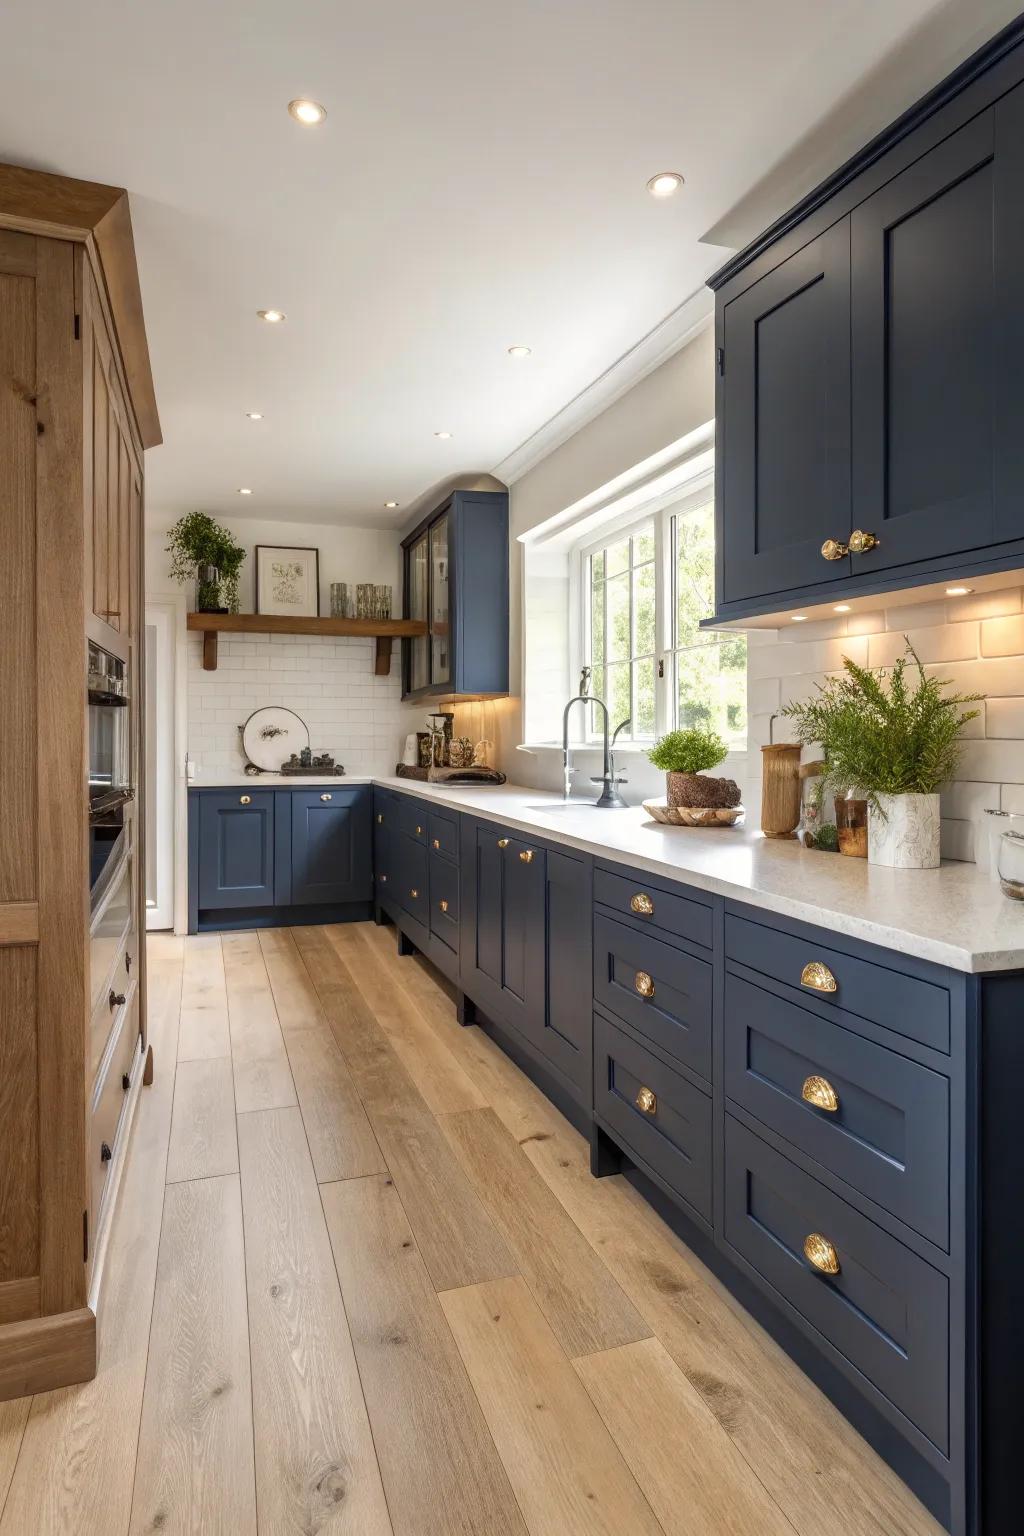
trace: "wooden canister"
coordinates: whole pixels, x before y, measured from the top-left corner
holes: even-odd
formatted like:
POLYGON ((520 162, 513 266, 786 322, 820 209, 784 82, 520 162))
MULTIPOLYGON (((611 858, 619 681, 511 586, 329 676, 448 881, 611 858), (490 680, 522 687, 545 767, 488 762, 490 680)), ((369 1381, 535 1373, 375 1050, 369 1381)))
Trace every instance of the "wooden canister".
POLYGON ((800 779, 799 775, 801 748, 799 744, 782 743, 762 746, 762 782, 761 829, 767 838, 791 838, 800 820, 800 779))

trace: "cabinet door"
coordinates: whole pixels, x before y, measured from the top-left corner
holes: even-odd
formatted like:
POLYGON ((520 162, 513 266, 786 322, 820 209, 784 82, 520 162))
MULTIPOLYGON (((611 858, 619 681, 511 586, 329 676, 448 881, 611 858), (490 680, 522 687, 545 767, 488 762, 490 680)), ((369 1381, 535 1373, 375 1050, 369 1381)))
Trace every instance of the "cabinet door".
POLYGON ((432 524, 429 531, 430 569, 430 607, 431 683, 435 686, 444 686, 451 681, 451 626, 450 603, 449 514, 445 513, 432 524))
POLYGON ((291 904, 335 904, 368 901, 372 894, 370 795, 366 786, 348 788, 325 788, 291 792, 292 852, 291 904))
POLYGON ((545 960, 547 979, 545 1007, 540 1017, 539 1047, 576 1088, 579 1102, 589 1106, 592 1099, 592 1023, 591 988, 584 979, 592 976, 592 881, 589 861, 550 850, 546 854, 546 891, 545 960))
POLYGON ((727 304, 724 315, 724 376, 719 395, 723 424, 721 483, 722 601, 729 602, 850 575, 849 559, 824 560, 820 549, 826 539, 844 540, 850 528, 850 225, 845 218, 727 304))
MULTIPOLYGON (((429 540, 426 532, 407 550, 406 561, 407 618, 423 621, 428 621, 429 563, 429 540)), ((428 686, 430 681, 430 635, 424 635, 408 640, 406 692, 414 692, 428 686)))
MULTIPOLYGON (((99 301, 89 277, 85 335, 90 349, 87 359, 86 408, 91 431, 87 435, 87 466, 86 499, 91 557, 90 566, 91 610, 94 618, 126 639, 132 634, 133 602, 138 602, 132 575, 135 552, 132 521, 141 517, 141 477, 129 423, 129 417, 99 301)), ((102 630, 94 636, 101 644, 110 642, 102 630)))
POLYGON ((533 845, 506 834, 494 824, 473 824, 469 859, 463 858, 464 893, 463 952, 466 990, 488 1015, 513 1026, 536 1044, 543 1038, 546 964, 545 949, 545 852, 533 845))
MULTIPOLYGON (((852 214, 852 348, 853 501, 851 526, 876 535, 878 547, 851 558, 854 575, 982 547, 995 541, 994 398, 997 374, 993 366, 999 326, 996 176, 993 111, 981 114, 879 190, 852 214)), ((1019 203, 1019 180, 1002 194, 1019 203)), ((1019 267, 1012 288, 1020 288, 1019 267)), ((1020 168, 1021 150, 1012 151, 1020 168)))
POLYGON ((272 906, 274 902, 274 796, 272 792, 255 793, 240 790, 201 794, 199 802, 199 909, 216 909, 272 906))

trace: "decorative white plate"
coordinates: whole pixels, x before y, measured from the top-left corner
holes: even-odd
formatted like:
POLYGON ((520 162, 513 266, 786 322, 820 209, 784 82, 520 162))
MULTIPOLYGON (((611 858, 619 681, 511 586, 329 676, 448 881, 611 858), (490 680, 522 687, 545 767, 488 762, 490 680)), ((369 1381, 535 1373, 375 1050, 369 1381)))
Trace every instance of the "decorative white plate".
POLYGON ((742 805, 731 808, 701 808, 671 807, 663 800, 643 802, 643 808, 658 823, 691 827, 733 826, 746 814, 742 805))
POLYGON ((244 752, 250 761, 265 771, 279 771, 282 765, 293 753, 297 754, 310 745, 309 729, 296 713, 284 707, 274 706, 257 709, 247 720, 242 728, 242 743, 244 752))

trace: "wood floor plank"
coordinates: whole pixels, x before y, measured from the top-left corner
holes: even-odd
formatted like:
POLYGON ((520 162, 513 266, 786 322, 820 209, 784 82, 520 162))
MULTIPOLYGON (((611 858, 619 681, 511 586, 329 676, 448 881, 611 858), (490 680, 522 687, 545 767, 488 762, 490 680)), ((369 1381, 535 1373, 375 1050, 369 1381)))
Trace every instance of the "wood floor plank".
POLYGON ((228 1057, 179 1061, 176 1079, 166 1182, 173 1183, 237 1173, 238 1167, 232 1063, 228 1057))
POLYGON ((760 1536, 793 1536, 793 1527, 759 1481, 719 1421, 658 1340, 651 1338, 576 1360, 574 1366, 667 1536, 760 1536))
POLYGON ((35 1397, 0 1527, 1 1536, 123 1536, 128 1530, 146 1367, 175 1073, 182 963, 159 959, 148 968, 149 1021, 156 1068, 153 1085, 141 1092, 110 1240, 106 1281, 100 1310, 98 1373, 92 1381, 35 1397))
POLYGON ((256 1536, 256 1515, 250 1370, 240 1186, 237 1174, 172 1185, 166 1193, 131 1522, 132 1536, 159 1531, 162 1536, 256 1536))
POLYGON ((254 931, 221 936, 222 940, 237 1112, 294 1106, 298 1101, 258 936, 254 931))
POLYGON ((504 1238, 566 1353, 573 1357, 611 1348, 651 1336, 652 1331, 514 1140, 490 1107, 442 1117, 440 1122, 496 1226, 504 1238))
POLYGON ((361 1177, 386 1171, 384 1160, 349 1072, 320 1005, 319 999, 288 929, 264 929, 259 937, 318 1181, 324 1182, 361 1177))
POLYGON ((381 1468, 395 1536, 527 1536, 522 1517, 421 1256, 393 1181, 387 1175, 322 1186, 321 1193, 381 1468))
POLYGON ((348 1065, 389 1170, 398 1187, 418 1245, 436 1289, 447 1289, 515 1273, 516 1263, 485 1210, 453 1150, 372 1014, 372 986, 364 980, 365 994, 322 929, 295 929, 294 938, 319 995, 327 1019, 348 1065))
MULTIPOLYGON (((330 939, 349 968, 372 993, 374 1016, 396 1050, 428 1106, 436 1115, 481 1107, 488 1101, 463 1069, 457 1058, 430 1028, 369 935, 376 926, 368 922, 335 927, 330 930, 330 939)), ((392 929, 390 935, 393 959, 398 960, 392 929)))
POLYGON ((218 934, 190 936, 185 949, 178 1051, 179 1060, 188 1060, 231 1056, 228 1022, 228 1008, 221 940, 218 934))
POLYGON ((661 1536, 659 1525, 575 1371, 566 1358, 524 1280, 517 1277, 444 1293, 441 1302, 532 1536, 661 1536))
POLYGON ((317 1184, 297 1107, 245 1113, 238 1120, 251 1350, 257 1494, 261 1533, 328 1533, 332 1536, 391 1536, 391 1528, 317 1184))
POLYGON ((20 1398, 0 1402, 0 1517, 3 1511, 15 1468, 31 1406, 32 1398, 20 1398))

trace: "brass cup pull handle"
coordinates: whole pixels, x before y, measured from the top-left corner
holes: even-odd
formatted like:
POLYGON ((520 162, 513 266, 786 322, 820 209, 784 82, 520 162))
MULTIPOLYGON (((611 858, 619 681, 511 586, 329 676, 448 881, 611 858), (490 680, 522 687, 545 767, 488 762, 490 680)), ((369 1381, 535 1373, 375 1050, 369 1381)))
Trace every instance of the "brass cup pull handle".
POLYGON ((804 1239, 803 1248, 804 1255, 810 1265, 818 1272, 825 1275, 834 1276, 840 1274, 841 1266, 836 1249, 830 1240, 818 1233, 811 1233, 804 1239))
POLYGON ((439 838, 434 838, 432 844, 433 848, 436 850, 440 850, 441 844, 439 838))
POLYGON ((249 805, 251 802, 251 795, 244 794, 239 797, 239 803, 242 805, 249 805))
POLYGON ((384 817, 382 813, 378 813, 376 819, 377 825, 382 825, 384 821, 384 817))
POLYGON ((387 873, 382 873, 380 876, 380 883, 386 883, 388 878, 387 873))
POLYGON ((449 908, 449 904, 448 900, 442 898, 439 902, 439 908, 442 913, 447 913, 449 908))
POLYGON ((531 863, 534 857, 534 850, 522 850, 519 855, 520 861, 527 864, 531 863))
POLYGON ((849 551, 855 554, 862 554, 867 553, 878 547, 879 541, 875 534, 857 529, 851 533, 849 541, 849 551))
POLYGON ((838 985, 832 971, 821 961, 810 961, 803 967, 800 978, 800 984, 809 989, 824 993, 835 993, 838 989, 838 985))
POLYGON ((331 793, 322 793, 320 796, 320 800, 323 802, 329 802, 333 799, 331 793))
POLYGON ((635 1097, 635 1105, 643 1114, 655 1115, 657 1111, 657 1097, 653 1090, 645 1086, 641 1086, 635 1097))
POLYGON ((509 842, 509 838, 505 837, 497 839, 497 845, 501 850, 507 847, 509 842))
POLYGON ((422 825, 417 824, 415 831, 416 836, 420 836, 423 834, 423 830, 422 825))
POLYGON ((830 538, 822 543, 820 552, 823 558, 828 561, 837 561, 846 557, 850 551, 850 545, 830 538))
POLYGON ((631 911, 636 914, 647 916, 653 915, 655 909, 653 899, 646 893, 640 892, 633 895, 630 902, 631 911))
POLYGON ((637 993, 641 996, 648 999, 653 998, 655 994, 655 984, 650 974, 644 971, 636 971, 634 979, 634 986, 637 993))
POLYGON ((817 1108, 830 1113, 836 1113, 839 1108, 839 1098, 834 1088, 827 1079, 819 1075, 810 1075, 804 1081, 801 1091, 801 1097, 803 1101, 817 1108))
POLYGON ((410 888, 410 897, 413 899, 418 899, 419 895, 418 889, 414 888, 410 888))

